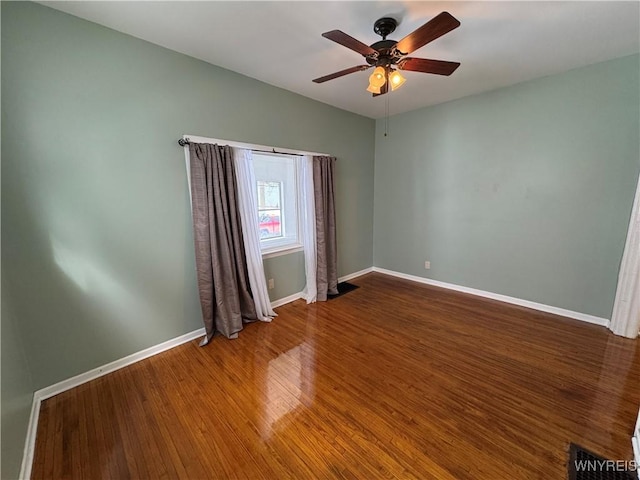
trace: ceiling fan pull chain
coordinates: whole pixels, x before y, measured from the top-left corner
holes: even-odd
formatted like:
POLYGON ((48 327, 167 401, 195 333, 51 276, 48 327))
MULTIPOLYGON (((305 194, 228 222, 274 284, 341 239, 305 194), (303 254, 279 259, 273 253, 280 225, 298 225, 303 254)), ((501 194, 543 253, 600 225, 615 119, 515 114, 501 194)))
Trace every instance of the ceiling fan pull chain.
POLYGON ((389 124, 389 100, 391 95, 387 95, 386 97, 385 106, 385 131, 384 136, 386 137, 388 136, 389 124))

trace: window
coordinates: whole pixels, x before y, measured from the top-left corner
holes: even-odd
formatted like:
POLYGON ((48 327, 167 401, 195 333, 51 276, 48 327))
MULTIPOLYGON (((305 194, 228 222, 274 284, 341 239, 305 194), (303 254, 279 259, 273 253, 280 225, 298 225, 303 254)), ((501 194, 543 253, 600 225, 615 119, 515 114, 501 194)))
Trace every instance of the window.
POLYGON ((253 163, 255 176, 258 208, 258 221, 261 247, 263 253, 273 253, 300 247, 298 213, 298 156, 269 154, 253 152, 253 163))
POLYGON ((282 182, 266 181, 257 181, 259 225, 260 231, 260 238, 264 240, 283 237, 283 231, 281 219, 282 217, 282 182))

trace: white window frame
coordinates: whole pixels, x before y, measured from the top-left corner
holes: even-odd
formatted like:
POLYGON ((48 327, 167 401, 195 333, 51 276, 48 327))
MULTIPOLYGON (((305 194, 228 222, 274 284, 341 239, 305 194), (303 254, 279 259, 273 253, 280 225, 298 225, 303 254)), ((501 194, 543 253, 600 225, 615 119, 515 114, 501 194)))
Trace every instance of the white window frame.
MULTIPOLYGON (((293 194, 296 201, 295 211, 296 223, 295 240, 291 241, 286 238, 277 238, 264 240, 260 239, 260 245, 263 258, 270 258, 291 253, 304 250, 301 241, 302 234, 301 229, 301 222, 302 218, 300 213, 301 201, 300 169, 301 157, 298 155, 274 153, 260 151, 256 153, 262 156, 270 156, 290 160, 286 157, 291 157, 290 159, 294 165, 294 188, 295 190, 293 194)), ((284 214, 284 198, 281 205, 281 221, 286 233, 286 217, 284 214)), ((275 179, 259 179, 266 181, 279 181, 275 179)), ((284 192, 280 191, 283 198, 285 196, 284 192)))
MULTIPOLYGON (((258 190, 257 194, 258 202, 260 201, 259 183, 276 184, 278 185, 279 199, 278 208, 262 208, 262 211, 277 210, 279 213, 281 227, 280 228, 280 235, 275 237, 269 237, 264 239, 260 238, 260 242, 264 241, 268 243, 277 243, 280 241, 286 240, 286 238, 283 234, 287 232, 286 225, 285 216, 284 214, 285 210, 284 206, 285 202, 284 195, 284 182, 276 179, 272 179, 268 180, 256 180, 256 186, 258 190)), ((258 209, 259 225, 261 218, 261 210, 260 203, 258 203, 258 209)))

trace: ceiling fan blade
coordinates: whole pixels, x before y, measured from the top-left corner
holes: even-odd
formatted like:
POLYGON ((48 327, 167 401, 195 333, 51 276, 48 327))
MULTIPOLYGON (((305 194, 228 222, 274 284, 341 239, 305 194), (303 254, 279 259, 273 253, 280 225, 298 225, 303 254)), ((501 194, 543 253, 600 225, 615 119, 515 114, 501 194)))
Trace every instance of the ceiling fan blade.
POLYGON ((401 70, 405 70, 442 75, 449 76, 460 66, 460 62, 453 62, 437 60, 418 58, 407 57, 399 62, 398 65, 401 70))
POLYGON ((365 70, 372 67, 371 65, 361 65, 342 70, 325 76, 314 79, 313 82, 317 83, 321 83, 349 74, 365 70))
POLYGON ((388 82, 389 84, 388 80, 380 89, 380 93, 373 93, 372 96, 375 97, 386 94, 388 91, 388 82))
POLYGON ((369 46, 339 30, 334 30, 323 33, 322 36, 346 47, 364 56, 374 55, 377 56, 378 52, 369 46))
POLYGON ((405 37, 397 43, 396 48, 404 55, 409 54, 430 42, 438 38, 452 30, 458 27, 460 23, 457 19, 447 12, 443 12, 405 37))

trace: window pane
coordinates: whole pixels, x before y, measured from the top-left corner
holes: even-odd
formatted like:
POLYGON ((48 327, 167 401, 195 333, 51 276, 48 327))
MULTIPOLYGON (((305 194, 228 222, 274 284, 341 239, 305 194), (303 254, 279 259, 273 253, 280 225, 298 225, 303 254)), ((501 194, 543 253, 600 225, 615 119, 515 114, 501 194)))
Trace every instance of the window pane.
POLYGON ((282 186, 281 182, 267 181, 261 181, 257 181, 258 197, 259 229, 261 239, 279 238, 283 236, 282 229, 282 211, 281 207, 282 201, 282 186))
POLYGON ((265 209, 281 209, 281 182, 274 182, 258 181, 258 207, 260 210, 265 209))
POLYGON ((294 157, 254 152, 253 157, 253 163, 256 181, 259 232, 262 249, 267 251, 298 244, 298 214, 297 207, 298 185, 297 161, 294 157))
POLYGON ((269 210, 259 210, 259 224, 260 238, 265 239, 282 237, 281 218, 281 210, 277 209, 271 209, 269 210))

